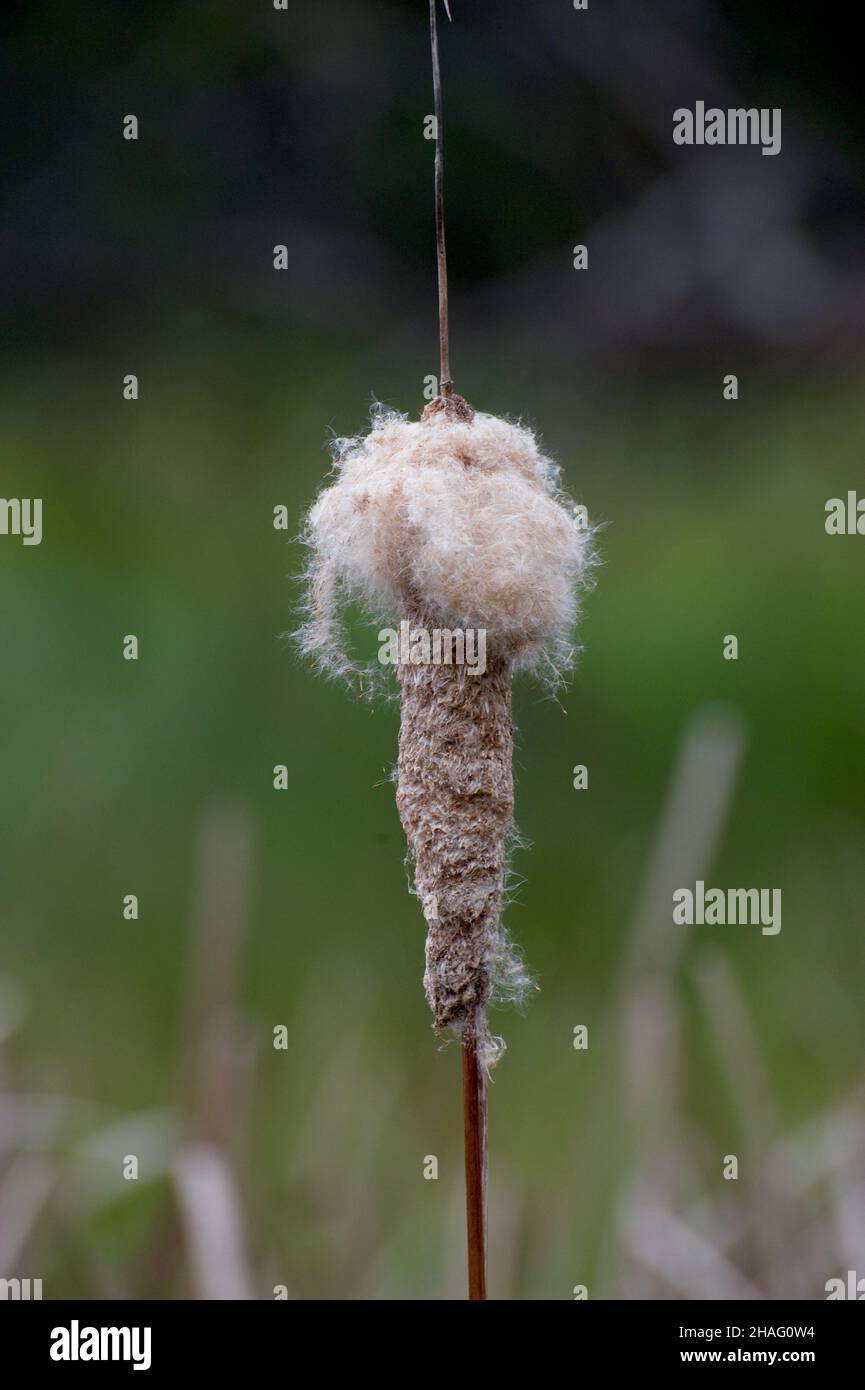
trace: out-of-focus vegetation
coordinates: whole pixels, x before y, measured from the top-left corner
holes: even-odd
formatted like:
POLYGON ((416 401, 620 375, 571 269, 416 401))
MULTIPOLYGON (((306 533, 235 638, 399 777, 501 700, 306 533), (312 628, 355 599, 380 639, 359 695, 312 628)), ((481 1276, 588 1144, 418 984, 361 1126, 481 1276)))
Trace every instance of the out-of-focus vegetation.
MULTIPOLYGON (((142 366, 142 400, 107 402, 103 379, 43 373, 37 394, 14 388, 2 402, 7 479, 46 498, 42 547, 4 546, 2 740, 5 798, 3 968, 25 995, 5 1066, 21 1145, 48 1156, 58 1184, 34 1230, 31 1263, 55 1294, 127 1290, 180 1295, 184 1259, 155 1256, 174 1228, 164 1110, 188 1103, 190 958, 201 835, 227 799, 252 841, 246 923, 230 990, 249 1059, 226 1129, 237 1144, 257 1287, 284 1281, 294 1293, 327 1296, 434 1295, 460 1289, 460 1142, 456 1052, 435 1047, 421 989, 423 921, 407 887, 391 781, 398 711, 368 708, 299 667, 284 641, 301 556, 271 524, 274 505, 298 517, 327 467, 321 442, 325 381, 332 381, 331 424, 353 429, 366 378, 361 359, 320 356, 289 386, 268 344, 244 340, 205 355, 178 348, 142 366), (123 1155, 140 1151, 123 1124, 150 1115, 138 1184, 120 1182, 123 1155), (140 636, 139 662, 121 660, 124 634, 140 636), (122 920, 122 897, 140 895, 140 920, 122 920), (422 1180, 422 1158, 439 1156, 439 1182, 422 1180), (289 767, 289 791, 271 789, 276 763, 289 767), (288 1051, 271 1046, 277 1024, 288 1026, 288 1051), (90 1136, 110 1130, 94 1158, 90 1136)), ((510 1048, 492 1088, 493 1287, 498 1293, 563 1298, 577 1281, 616 1290, 620 1259, 605 1249, 630 1157, 620 1129, 627 1088, 619 1072, 619 983, 676 751, 695 712, 719 701, 741 717, 746 740, 732 805, 705 873, 707 883, 783 888, 783 931, 773 939, 745 926, 694 929, 670 987, 681 1018, 679 1116, 694 1136, 698 1190, 721 1197, 721 1158, 748 1143, 694 980, 701 961, 718 951, 739 980, 785 1134, 849 1097, 861 1081, 865 1034, 859 1002, 863 972, 863 596, 857 539, 825 536, 822 503, 843 489, 865 441, 861 392, 822 383, 790 400, 766 384, 729 409, 692 381, 687 392, 544 418, 547 440, 594 517, 607 519, 598 588, 587 600, 580 671, 560 706, 519 685, 518 822, 533 847, 515 856, 519 885, 507 917, 542 985, 526 1014, 498 1017, 510 1048), (739 662, 721 660, 722 636, 739 635, 739 662), (572 767, 589 765, 589 791, 572 789, 572 767), (589 1025, 588 1052, 571 1047, 577 1023, 589 1025)), ((814 1296, 833 1271, 816 1268, 814 1296)))

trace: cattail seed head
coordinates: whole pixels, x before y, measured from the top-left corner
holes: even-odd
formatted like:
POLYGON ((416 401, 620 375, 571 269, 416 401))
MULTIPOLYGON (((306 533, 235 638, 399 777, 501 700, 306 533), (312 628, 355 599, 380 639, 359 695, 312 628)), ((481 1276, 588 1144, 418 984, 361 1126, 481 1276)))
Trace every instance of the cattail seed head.
POLYGON ((416 629, 445 631, 445 662, 400 662, 401 721, 396 799, 428 925, 424 984, 437 1031, 450 1027, 471 1035, 486 1066, 498 1055, 486 1025, 486 1006, 495 993, 518 995, 527 977, 500 924, 513 810, 511 684, 514 670, 525 669, 558 679, 570 663, 579 589, 592 567, 591 534, 559 484, 559 469, 542 453, 528 428, 474 410, 455 395, 432 401, 419 422, 379 412, 368 435, 338 442, 335 482, 322 491, 307 517, 304 537, 311 551, 306 622, 298 635, 302 646, 329 673, 350 677, 367 675, 346 654, 339 614, 344 601, 359 600, 376 620, 407 619, 416 629), (482 674, 459 665, 456 632, 484 631, 487 657, 482 674))
POLYGON ((358 599, 375 619, 385 620, 421 610, 433 627, 486 630, 488 649, 521 669, 560 673, 570 665, 579 586, 591 567, 591 532, 580 528, 573 504, 560 488, 558 467, 542 454, 531 430, 488 414, 473 413, 458 396, 431 403, 418 423, 393 413, 377 415, 369 435, 337 442, 336 482, 324 489, 308 515, 305 536, 311 552, 308 620, 300 635, 303 648, 333 674, 350 675, 358 671, 345 652, 338 612, 343 599, 358 599))

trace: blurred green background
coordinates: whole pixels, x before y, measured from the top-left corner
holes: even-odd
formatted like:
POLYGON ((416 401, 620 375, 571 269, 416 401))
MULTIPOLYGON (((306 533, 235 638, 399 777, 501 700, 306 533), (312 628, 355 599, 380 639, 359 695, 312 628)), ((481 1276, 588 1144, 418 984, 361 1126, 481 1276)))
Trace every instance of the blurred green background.
MULTIPOLYGON (((285 634, 295 625, 302 552, 271 520, 283 504, 296 527, 329 468, 328 437, 363 430, 373 398, 415 415, 436 356, 426 13, 423 4, 322 4, 239 16, 229 4, 152 4, 71 10, 51 3, 14 8, 7 22, 16 66, 3 101, 13 149, 6 172, 5 343, 0 404, 4 496, 44 498, 43 544, 0 538, 2 849, 0 1276, 41 1276, 46 1297, 196 1297, 231 1288, 327 1299, 462 1297, 464 1291, 459 1051, 434 1040, 421 986, 424 922, 408 887, 392 785, 399 707, 362 705, 301 666, 285 634), (139 142, 121 140, 125 113, 140 115, 139 142), (272 270, 272 246, 289 245, 291 270, 272 270), (140 400, 122 399, 125 373, 139 375, 140 400), (123 919, 124 894, 140 896, 139 920, 123 919), (139 661, 122 660, 127 633, 140 637, 139 661), (424 1156, 438 1156, 438 1181, 423 1179, 424 1156), (273 789, 274 765, 287 765, 289 789, 273 789)), ((606 13, 460 2, 443 35, 456 386, 476 407, 528 419, 601 530, 598 587, 586 598, 578 673, 559 704, 525 681, 516 687, 518 826, 532 847, 516 851, 508 923, 541 987, 525 1012, 494 1016, 509 1048, 491 1083, 491 1297, 568 1298, 584 1283, 591 1297, 823 1296, 824 1281, 865 1260, 862 1155, 865 809, 862 538, 826 536, 824 503, 863 483, 862 292, 861 122, 843 42, 829 50, 791 21, 776 44, 768 19, 741 6, 617 5, 606 13), (675 150, 668 131, 673 107, 716 99, 784 107, 784 152, 675 150), (781 887, 784 925, 776 938, 745 926, 670 930, 669 888, 698 878, 725 887, 781 887), (686 879, 664 879, 664 825, 686 879), (589 245, 589 272, 571 269, 573 243, 589 245), (701 853, 675 849, 705 819, 701 853), (740 400, 721 398, 725 373, 739 374, 740 400), (739 661, 721 658, 725 634, 739 636, 739 661), (727 1154, 740 1156, 739 1182, 721 1176, 727 1154), (589 790, 573 790, 576 763, 589 766, 589 790), (589 1027, 588 1050, 573 1049, 575 1025, 589 1027)))

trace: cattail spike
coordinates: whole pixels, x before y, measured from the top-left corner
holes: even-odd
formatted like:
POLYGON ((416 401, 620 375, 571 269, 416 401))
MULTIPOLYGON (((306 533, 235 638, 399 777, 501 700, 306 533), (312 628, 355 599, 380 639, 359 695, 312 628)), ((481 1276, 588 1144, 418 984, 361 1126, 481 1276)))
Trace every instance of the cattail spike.
POLYGON ((486 1008, 497 990, 513 999, 526 982, 519 959, 511 949, 501 921, 513 808, 511 681, 519 669, 561 676, 574 655, 569 636, 577 615, 577 590, 591 562, 591 534, 558 483, 558 470, 540 451, 532 433, 519 425, 475 412, 453 389, 449 353, 448 289, 444 213, 443 117, 436 0, 429 0, 435 124, 435 206, 440 362, 439 392, 417 423, 378 413, 369 436, 337 444, 337 481, 322 492, 307 518, 304 537, 311 550, 306 622, 297 637, 323 669, 373 687, 373 672, 350 661, 341 632, 340 609, 344 599, 359 599, 376 617, 394 619, 421 640, 396 658, 402 695, 397 778, 397 802, 428 927, 424 984, 436 1031, 455 1029, 461 1040, 464 1108, 469 1298, 486 1299, 487 1072, 502 1048, 490 1035, 486 1008), (465 661, 470 628, 476 645, 472 664, 465 661))
MULTIPOLYGON (((484 1062, 492 1053, 485 1012, 498 976, 509 972, 500 926, 508 843, 513 813, 511 663, 504 657, 492 657, 483 673, 474 673, 464 664, 456 664, 457 637, 448 636, 441 665, 405 663, 398 668, 402 689, 397 804, 414 863, 415 884, 427 921, 425 988, 437 1031, 452 1027, 473 1033, 484 1062)), ((409 614, 410 629, 428 631, 434 626, 426 614, 409 614)))
POLYGON ((436 1031, 455 1030, 461 1038, 466 1148, 466 1187, 470 1299, 486 1298, 486 1073, 500 1053, 487 1024, 487 1006, 498 991, 514 998, 525 978, 501 922, 513 808, 511 684, 516 669, 560 672, 572 653, 569 636, 577 611, 577 588, 590 560, 590 538, 558 484, 558 472, 525 428, 472 410, 460 396, 442 392, 417 423, 379 414, 368 437, 339 444, 336 482, 324 490, 307 518, 306 538, 312 550, 307 624, 300 633, 303 646, 327 671, 357 673, 340 637, 339 607, 344 599, 358 598, 379 618, 400 620, 397 669, 402 694, 396 800, 414 864, 415 885, 427 922, 424 983, 436 1031))

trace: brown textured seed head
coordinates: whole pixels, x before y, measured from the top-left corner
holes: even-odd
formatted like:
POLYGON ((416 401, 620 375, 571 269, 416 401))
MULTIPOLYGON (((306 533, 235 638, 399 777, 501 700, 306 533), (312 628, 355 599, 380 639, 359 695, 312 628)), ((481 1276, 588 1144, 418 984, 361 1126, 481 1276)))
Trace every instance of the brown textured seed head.
POLYGON ((431 401, 419 423, 381 413, 367 436, 339 443, 335 481, 322 492, 307 517, 305 538, 311 550, 307 621, 299 634, 303 648, 331 673, 349 676, 363 674, 345 653, 339 610, 346 599, 360 600, 374 616, 429 631, 446 629, 442 661, 399 664, 401 722, 397 776, 397 802, 428 927, 424 984, 437 1031, 452 1027, 475 1038, 486 1066, 499 1054, 486 1023, 486 1005, 495 994, 517 997, 529 982, 500 922, 513 813, 511 686, 513 671, 523 668, 557 676, 570 664, 578 588, 591 566, 591 535, 559 485, 558 472, 526 428, 474 410, 456 395, 431 401), (470 628, 485 633, 486 665, 481 673, 458 663, 459 644, 453 633, 470 628))
MULTIPOLYGON (((499 930, 513 808, 511 681, 510 663, 499 657, 479 676, 468 674, 464 666, 401 665, 402 711, 399 747, 397 805, 414 860, 415 885, 428 925, 424 982, 436 1029, 468 1027, 486 1042, 485 1008, 496 988, 515 984, 522 967, 499 930)), ((414 614, 412 622, 423 627, 423 615, 414 614)))

